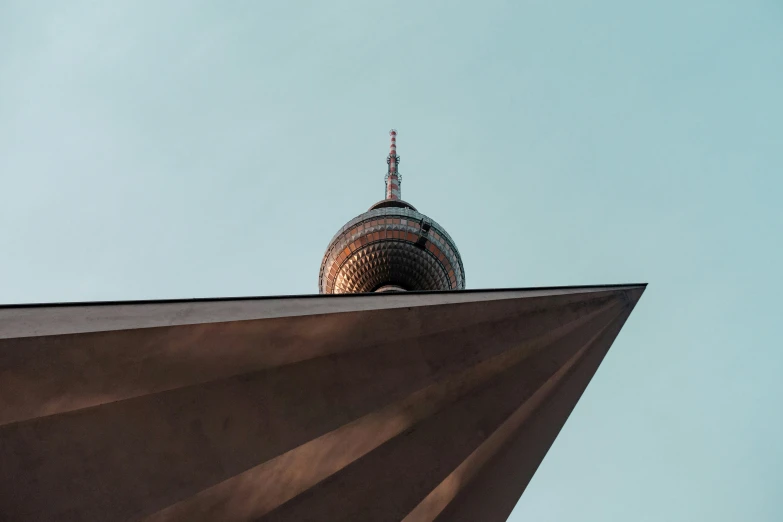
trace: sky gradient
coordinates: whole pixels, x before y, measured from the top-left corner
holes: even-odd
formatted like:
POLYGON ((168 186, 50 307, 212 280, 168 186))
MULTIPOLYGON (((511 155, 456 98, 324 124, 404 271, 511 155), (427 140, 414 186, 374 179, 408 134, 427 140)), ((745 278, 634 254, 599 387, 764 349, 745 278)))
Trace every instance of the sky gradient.
POLYGON ((338 227, 382 198, 389 128, 397 127, 403 198, 447 228, 463 255, 468 289, 648 282, 648 289, 509 520, 608 522, 783 521, 783 344, 780 333, 783 280, 783 4, 779 1, 599 2, 487 1, 481 3, 332 1, 73 1, 0 0, 0 303, 14 303, 304 294, 317 292, 318 269, 324 249, 338 227))

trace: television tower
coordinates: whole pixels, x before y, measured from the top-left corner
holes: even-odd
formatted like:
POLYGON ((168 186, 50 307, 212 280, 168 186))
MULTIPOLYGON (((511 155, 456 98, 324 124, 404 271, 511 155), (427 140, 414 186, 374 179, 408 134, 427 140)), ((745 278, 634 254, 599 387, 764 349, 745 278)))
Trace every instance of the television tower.
POLYGON ((319 292, 324 294, 425 290, 456 290, 465 288, 465 271, 456 244, 443 227, 408 203, 401 199, 401 178, 398 170, 399 160, 396 142, 397 130, 390 130, 391 140, 385 179, 385 198, 343 226, 329 243, 322 261, 319 277, 319 292))

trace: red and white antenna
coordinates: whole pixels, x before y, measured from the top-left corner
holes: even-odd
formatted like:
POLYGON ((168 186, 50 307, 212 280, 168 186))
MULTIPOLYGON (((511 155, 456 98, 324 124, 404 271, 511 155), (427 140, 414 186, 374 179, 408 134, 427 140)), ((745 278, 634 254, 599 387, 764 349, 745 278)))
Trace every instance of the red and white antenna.
POLYGON ((390 200, 401 200, 401 191, 400 187, 401 183, 401 178, 398 171, 398 167, 400 160, 396 150, 396 139, 397 131, 393 129, 389 132, 391 138, 390 151, 387 158, 388 170, 385 178, 386 188, 386 192, 385 199, 390 200))

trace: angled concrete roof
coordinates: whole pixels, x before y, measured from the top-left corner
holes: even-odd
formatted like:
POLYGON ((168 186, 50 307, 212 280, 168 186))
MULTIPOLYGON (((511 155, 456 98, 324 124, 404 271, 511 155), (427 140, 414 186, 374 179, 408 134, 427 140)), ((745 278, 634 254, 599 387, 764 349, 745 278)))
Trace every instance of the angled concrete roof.
POLYGON ((10 520, 314 520, 499 521, 507 517, 643 291, 644 285, 613 286, 138 302, 0 306, 0 513, 10 520))

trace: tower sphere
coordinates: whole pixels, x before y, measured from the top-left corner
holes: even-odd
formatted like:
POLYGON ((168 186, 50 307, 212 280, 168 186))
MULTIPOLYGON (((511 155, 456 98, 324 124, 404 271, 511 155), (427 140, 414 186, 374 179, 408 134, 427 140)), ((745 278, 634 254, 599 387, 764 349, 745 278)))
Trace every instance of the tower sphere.
POLYGON ((399 158, 396 153, 396 131, 391 131, 391 142, 386 179, 386 198, 344 225, 331 240, 321 263, 319 279, 319 291, 326 294, 401 291, 456 290, 465 288, 465 275, 461 258, 455 243, 443 227, 400 198, 401 179, 397 170, 399 158))

